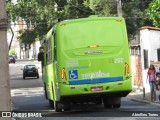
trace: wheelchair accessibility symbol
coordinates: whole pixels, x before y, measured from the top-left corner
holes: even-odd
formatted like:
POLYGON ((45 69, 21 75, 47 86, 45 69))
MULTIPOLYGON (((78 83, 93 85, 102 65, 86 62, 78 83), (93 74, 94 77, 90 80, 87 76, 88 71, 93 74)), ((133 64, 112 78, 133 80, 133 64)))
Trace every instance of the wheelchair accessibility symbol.
POLYGON ((69 73, 69 78, 72 79, 78 79, 78 71, 76 70, 70 70, 69 73))

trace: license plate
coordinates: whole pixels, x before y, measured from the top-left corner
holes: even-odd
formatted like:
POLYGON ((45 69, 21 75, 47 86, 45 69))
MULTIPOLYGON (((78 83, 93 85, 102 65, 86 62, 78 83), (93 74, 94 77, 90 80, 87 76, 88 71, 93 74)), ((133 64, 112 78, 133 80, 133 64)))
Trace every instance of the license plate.
POLYGON ((30 73, 34 71, 28 71, 30 73))
POLYGON ((103 87, 102 86, 99 86, 95 87, 91 87, 92 92, 98 91, 102 91, 103 89, 103 87))

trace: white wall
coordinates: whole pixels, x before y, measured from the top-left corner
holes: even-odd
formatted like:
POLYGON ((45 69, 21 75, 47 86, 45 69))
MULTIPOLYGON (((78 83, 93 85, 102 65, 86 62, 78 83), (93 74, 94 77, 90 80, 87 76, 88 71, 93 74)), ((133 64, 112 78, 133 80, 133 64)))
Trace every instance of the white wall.
POLYGON ((37 59, 39 51, 39 47, 41 46, 40 43, 40 41, 36 41, 35 43, 31 45, 31 49, 29 50, 30 54, 29 52, 30 56, 30 60, 31 59, 35 57, 35 59, 37 59))
POLYGON ((35 51, 36 57, 38 57, 39 49, 39 48, 41 45, 40 46, 40 41, 36 41, 35 44, 36 48, 35 46, 35 51))
POLYGON ((150 62, 154 62, 158 61, 157 54, 157 49, 160 48, 160 31, 156 30, 144 29, 142 30, 140 30, 140 40, 141 50, 141 54, 142 70, 142 76, 143 86, 147 89, 145 90, 150 91, 150 88, 148 83, 146 83, 147 75, 147 73, 148 69, 144 69, 144 59, 143 50, 146 49, 148 50, 148 62, 150 66, 150 62))
POLYGON ((156 62, 157 60, 158 62, 157 53, 157 49, 160 48, 160 31, 150 30, 149 34, 150 36, 150 52, 149 50, 150 61, 156 62))

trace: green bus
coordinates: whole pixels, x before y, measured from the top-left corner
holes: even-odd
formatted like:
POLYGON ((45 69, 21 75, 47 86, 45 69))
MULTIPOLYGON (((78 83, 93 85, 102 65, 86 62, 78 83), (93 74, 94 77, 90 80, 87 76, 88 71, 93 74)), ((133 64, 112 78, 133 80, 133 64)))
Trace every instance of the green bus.
POLYGON ((98 104, 104 104, 104 108, 119 108, 121 105, 121 98, 126 96, 132 91, 132 86, 129 49, 126 28, 125 24, 125 20, 121 17, 89 17, 80 19, 68 20, 62 21, 58 23, 47 33, 45 37, 42 41, 44 50, 44 60, 41 56, 38 61, 43 61, 43 75, 44 85, 46 97, 49 101, 51 107, 54 107, 55 111, 59 112, 63 110, 67 110, 77 105, 84 106, 89 103, 98 104))

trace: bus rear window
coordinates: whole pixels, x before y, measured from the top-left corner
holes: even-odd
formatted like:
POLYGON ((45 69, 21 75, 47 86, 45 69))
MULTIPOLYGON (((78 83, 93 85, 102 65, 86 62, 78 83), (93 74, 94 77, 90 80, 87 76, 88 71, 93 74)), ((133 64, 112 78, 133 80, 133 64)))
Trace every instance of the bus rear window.
POLYGON ((65 50, 68 50, 82 48, 88 47, 90 45, 107 46, 121 46, 123 43, 124 36, 122 35, 126 35, 123 32, 123 22, 118 22, 115 20, 93 20, 91 21, 83 21, 71 23, 67 23, 65 26, 60 28, 61 29, 61 33, 59 33, 60 41, 61 39, 61 44, 65 50))

